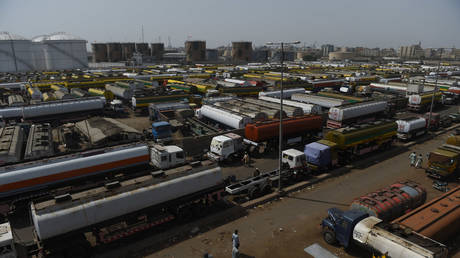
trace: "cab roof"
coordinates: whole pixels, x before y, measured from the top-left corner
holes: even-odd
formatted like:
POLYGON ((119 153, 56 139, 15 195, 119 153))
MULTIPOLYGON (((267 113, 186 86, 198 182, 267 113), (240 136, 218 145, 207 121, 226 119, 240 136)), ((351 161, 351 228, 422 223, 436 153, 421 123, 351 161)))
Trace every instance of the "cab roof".
POLYGON ((285 150, 284 149, 283 154, 286 154, 290 156, 297 156, 304 155, 304 152, 294 149, 287 149, 289 150, 285 150))
POLYGON ((439 155, 446 156, 452 158, 457 156, 459 154, 457 153, 443 148, 439 148, 435 150, 432 152, 439 155))

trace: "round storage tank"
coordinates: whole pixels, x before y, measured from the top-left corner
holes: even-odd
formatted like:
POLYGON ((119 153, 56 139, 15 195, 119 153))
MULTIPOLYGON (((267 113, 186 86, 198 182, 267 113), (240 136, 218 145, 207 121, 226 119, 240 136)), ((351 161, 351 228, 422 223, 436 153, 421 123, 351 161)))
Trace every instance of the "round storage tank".
POLYGON ((122 53, 122 60, 125 61, 131 60, 135 51, 135 43, 121 43, 122 53))
POLYGON ((24 38, 23 37, 6 32, 0 32, 0 72, 21 72, 35 70, 33 63, 33 57, 31 51, 31 41, 24 38))
POLYGON ((107 45, 104 43, 93 43, 92 46, 92 56, 93 62, 106 62, 108 61, 107 52, 107 45))
POLYGON ((248 42, 245 41, 241 42, 232 42, 232 58, 233 62, 238 63, 246 63, 251 61, 252 59, 252 42, 248 42))
POLYGON ((164 44, 162 43, 151 43, 151 56, 155 58, 155 60, 162 60, 164 52, 164 44))
POLYGON ((107 43, 107 54, 108 62, 118 62, 122 60, 122 50, 121 43, 117 43, 113 42, 115 43, 107 43))
POLYGON ((206 59, 206 42, 204 41, 186 41, 185 43, 186 61, 188 62, 205 61, 206 59))
POLYGON ((136 52, 140 53, 144 56, 149 56, 150 54, 150 50, 148 44, 149 43, 138 43, 134 44, 136 45, 136 52))
POLYGON ((88 62, 86 45, 87 41, 85 40, 66 33, 61 32, 48 35, 40 36, 33 39, 33 42, 38 42, 42 44, 43 52, 46 66, 46 70, 61 70, 85 68, 88 67, 88 62))

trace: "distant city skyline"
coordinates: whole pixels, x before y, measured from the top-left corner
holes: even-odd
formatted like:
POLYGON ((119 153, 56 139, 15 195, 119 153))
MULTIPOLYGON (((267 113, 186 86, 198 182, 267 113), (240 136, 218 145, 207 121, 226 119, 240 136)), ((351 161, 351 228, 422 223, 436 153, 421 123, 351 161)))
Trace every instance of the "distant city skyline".
POLYGON ((145 42, 158 42, 160 37, 167 47, 169 37, 174 47, 183 47, 185 40, 205 40, 208 48, 230 45, 232 41, 252 41, 255 46, 263 46, 267 41, 300 40, 302 46, 330 44, 340 46, 397 49, 401 46, 417 44, 421 40, 423 48, 460 47, 460 34, 458 30, 460 23, 460 1, 450 0, 431 1, 427 0, 379 1, 358 0, 350 1, 337 0, 315 1, 293 0, 289 1, 259 0, 248 1, 238 0, 229 1, 209 0, 188 1, 182 0, 172 0, 164 2, 141 0, 130 2, 117 0, 107 1, 91 1, 87 0, 71 1, 44 0, 40 1, 15 0, 1 0, 0 5, 0 31, 6 31, 29 38, 40 35, 61 31, 86 39, 88 43, 99 42, 141 42, 142 36, 141 28, 143 25, 145 42))

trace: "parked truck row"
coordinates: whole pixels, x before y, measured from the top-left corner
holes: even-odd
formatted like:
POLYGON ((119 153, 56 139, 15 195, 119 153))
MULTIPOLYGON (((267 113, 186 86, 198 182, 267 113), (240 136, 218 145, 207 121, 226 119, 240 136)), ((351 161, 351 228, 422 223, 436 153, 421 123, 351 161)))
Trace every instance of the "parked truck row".
POLYGON ((128 237, 137 233, 169 223, 175 220, 185 220, 194 216, 203 216, 207 209, 219 203, 224 192, 225 182, 220 167, 211 166, 180 173, 164 171, 121 181, 113 181, 97 187, 83 191, 65 194, 49 199, 33 201, 29 207, 30 217, 33 227, 29 231, 29 235, 18 237, 15 224, 7 222, 0 225, 0 248, 3 257, 17 257, 18 252, 34 255, 62 257, 68 256, 75 257, 84 257, 88 256, 89 247, 107 244, 128 237), (33 240, 26 242, 24 237, 33 240))

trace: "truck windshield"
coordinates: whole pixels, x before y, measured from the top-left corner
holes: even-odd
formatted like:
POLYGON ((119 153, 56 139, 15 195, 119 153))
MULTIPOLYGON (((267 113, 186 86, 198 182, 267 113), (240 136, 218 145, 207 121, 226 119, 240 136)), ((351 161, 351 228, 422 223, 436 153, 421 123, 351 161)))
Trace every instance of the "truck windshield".
POLYGON ((163 125, 165 126, 160 126, 156 127, 156 130, 161 133, 162 132, 167 132, 170 128, 170 126, 168 125, 163 125))
POLYGON ((452 164, 453 160, 449 157, 434 153, 431 153, 429 157, 429 161, 435 164, 450 165, 452 164))

